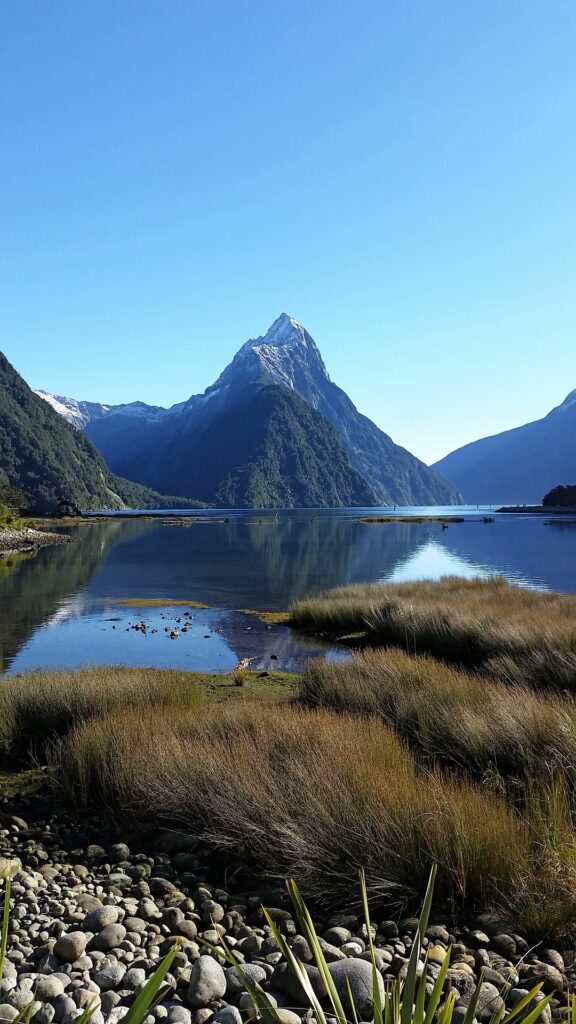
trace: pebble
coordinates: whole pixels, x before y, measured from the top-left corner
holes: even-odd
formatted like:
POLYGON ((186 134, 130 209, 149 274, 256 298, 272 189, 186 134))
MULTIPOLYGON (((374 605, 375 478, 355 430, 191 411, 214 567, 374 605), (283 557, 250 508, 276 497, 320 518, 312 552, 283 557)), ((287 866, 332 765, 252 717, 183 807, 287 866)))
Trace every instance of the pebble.
POLYGON ((105 927, 109 925, 114 924, 118 921, 119 913, 118 907, 111 905, 97 907, 88 912, 83 922, 83 928, 88 931, 95 932, 99 932, 105 927))
MULTIPOLYGON (((367 961, 351 958, 343 961, 329 964, 328 969, 345 1009, 352 1015, 348 990, 349 986, 358 1017, 360 1021, 368 1021, 372 1019, 374 1014, 373 997, 373 971, 371 966, 367 961)), ((384 984, 380 975, 378 975, 378 981, 382 1002, 384 1002, 384 984)))
POLYGON ((94 938, 92 944, 94 949, 104 952, 107 952, 119 946, 126 936, 126 929, 123 924, 115 923, 111 923, 102 928, 94 938))
MULTIPOLYGON (((205 854, 194 839, 172 833, 156 840, 144 854, 133 844, 102 840, 108 829, 82 837, 76 822, 51 819, 40 826, 28 812, 35 805, 32 797, 21 820, 29 824, 0 829, 0 858, 21 860, 14 880, 10 943, 0 987, 0 1024, 11 1024, 20 1010, 33 1002, 33 1024, 74 1024, 89 1005, 96 1006, 91 1024, 119 1024, 165 954, 177 942, 181 944, 155 1005, 143 1024, 241 1024, 256 1015, 239 970, 212 954, 205 943, 221 946, 223 936, 238 958, 242 971, 268 993, 282 1024, 312 1024, 309 999, 284 959, 263 916, 256 895, 247 899, 205 881, 212 876, 204 863, 205 854)), ((428 955, 428 991, 452 947, 452 960, 446 980, 458 999, 453 1024, 462 1024, 481 968, 486 970, 476 1015, 478 1024, 488 1024, 504 993, 508 1011, 537 980, 555 997, 540 1024, 560 1024, 562 994, 576 978, 576 951, 569 941, 530 949, 524 937, 507 931, 496 915, 481 915, 466 929, 432 920, 423 941, 428 955)), ((349 979, 361 1021, 372 1020, 372 970, 365 923, 353 914, 339 913, 319 924, 320 944, 341 997, 347 1005, 349 979)), ((380 975, 404 978, 417 923, 414 917, 400 922, 376 919, 370 929, 376 945, 375 959, 380 975)), ((325 999, 326 990, 308 944, 279 893, 271 899, 270 915, 302 962, 318 998, 325 999)), ((417 973, 425 969, 422 957, 417 973)))
POLYGON ((87 937, 83 932, 74 931, 62 934, 56 942, 54 948, 54 955, 60 960, 67 962, 73 962, 83 954, 86 947, 87 937))
POLYGON ((187 997, 190 1005, 195 1008, 207 1007, 209 1003, 224 996, 227 985, 227 979, 223 969, 213 957, 203 954, 194 964, 191 974, 187 997))
POLYGON ((34 989, 34 993, 36 998, 41 1001, 50 1001, 58 996, 63 994, 65 989, 63 981, 55 974, 50 975, 41 975, 37 980, 34 989))

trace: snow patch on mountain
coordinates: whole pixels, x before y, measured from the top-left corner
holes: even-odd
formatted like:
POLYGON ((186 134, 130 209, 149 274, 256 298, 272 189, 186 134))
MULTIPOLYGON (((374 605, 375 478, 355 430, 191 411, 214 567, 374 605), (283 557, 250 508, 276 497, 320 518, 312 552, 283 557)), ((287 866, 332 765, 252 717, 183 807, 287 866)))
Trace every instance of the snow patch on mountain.
POLYGON ((53 409, 73 426, 79 430, 83 429, 91 417, 81 410, 80 403, 73 399, 70 399, 63 396, 54 396, 42 390, 38 390, 34 393, 48 403, 53 409))

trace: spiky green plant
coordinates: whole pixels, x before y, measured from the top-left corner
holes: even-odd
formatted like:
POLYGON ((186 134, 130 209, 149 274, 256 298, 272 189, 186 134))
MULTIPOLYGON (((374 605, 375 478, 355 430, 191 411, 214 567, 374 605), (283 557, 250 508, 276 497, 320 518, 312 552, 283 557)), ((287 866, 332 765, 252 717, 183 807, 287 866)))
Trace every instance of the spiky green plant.
MULTIPOLYGON (((424 968, 418 981, 418 967, 431 908, 436 871, 434 865, 430 874, 422 910, 412 946, 405 977, 387 981, 383 1000, 381 994, 381 979, 377 966, 369 913, 367 890, 364 875, 360 875, 361 892, 372 967, 373 987, 374 1024, 451 1024, 456 1000, 454 992, 449 991, 441 1005, 451 952, 449 948, 428 997, 426 989, 427 975, 427 955, 424 961, 424 968)), ((305 992, 318 1024, 327 1024, 327 1016, 335 1016, 339 1024, 358 1024, 359 1016, 348 981, 349 1017, 331 975, 309 912, 294 880, 287 880, 287 887, 301 928, 327 991, 328 1013, 322 1006, 303 964, 296 956, 264 907, 263 913, 279 948, 305 992)), ((282 1024, 281 1018, 261 985, 250 980, 223 938, 220 947, 209 947, 235 967, 264 1024, 282 1024)), ((547 996, 538 1003, 534 1000, 542 987, 539 982, 508 1013, 503 1006, 495 1012, 491 1024, 535 1024, 553 996, 547 996)), ((483 978, 482 973, 465 1015, 463 1024, 473 1024, 483 978)), ((574 1002, 569 1024, 576 1024, 576 1002, 574 1002)))

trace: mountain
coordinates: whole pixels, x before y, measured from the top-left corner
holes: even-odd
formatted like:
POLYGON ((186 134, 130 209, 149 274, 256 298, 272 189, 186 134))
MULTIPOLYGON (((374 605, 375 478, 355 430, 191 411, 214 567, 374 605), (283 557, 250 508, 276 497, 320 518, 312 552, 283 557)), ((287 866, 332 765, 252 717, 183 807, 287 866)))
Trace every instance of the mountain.
POLYGON ((513 429, 470 443, 449 454, 435 464, 434 468, 451 480, 462 492, 466 501, 473 503, 539 504, 546 493, 559 484, 569 483, 576 478, 576 389, 566 399, 543 418, 513 429))
MULTIPOLYGON (((385 504, 456 504, 462 500, 456 488, 400 446, 358 411, 344 391, 331 381, 314 340, 299 322, 283 313, 263 336, 246 342, 213 385, 202 395, 195 396, 167 410, 138 402, 120 406, 112 406, 41 395, 45 400, 59 403, 63 415, 82 419, 82 428, 97 446, 115 472, 155 487, 165 478, 165 461, 179 462, 180 470, 173 469, 170 478, 187 491, 200 478, 196 472, 190 477, 190 458, 176 458, 175 452, 182 453, 181 437, 186 436, 188 444, 201 435, 207 445, 208 431, 232 408, 244 402, 248 389, 266 385, 277 389, 270 401, 279 400, 280 390, 288 391, 330 422, 335 429, 354 469, 367 483, 375 502, 385 504)), ((226 452, 214 452, 214 463, 210 466, 211 480, 221 471, 222 480, 230 470, 226 463, 226 452)), ((245 452, 247 463, 252 464, 252 450, 245 452)), ((282 407, 286 414, 289 407, 285 402, 282 407)))
POLYGON ((172 507, 175 501, 181 506, 190 504, 188 500, 163 497, 149 488, 115 476, 108 468, 90 440, 64 420, 47 401, 42 401, 28 386, 2 353, 0 353, 0 483, 8 483, 23 490, 29 497, 33 508, 42 513, 55 511, 61 498, 66 498, 84 509, 118 509, 128 507, 172 507))
POLYGON ((167 450, 153 475, 159 486, 170 488, 183 477, 202 499, 224 507, 322 507, 370 506, 375 503, 374 493, 364 479, 352 466, 336 430, 324 416, 311 408, 291 390, 272 385, 254 384, 246 387, 237 403, 224 407, 210 422, 206 429, 181 434, 173 458, 167 450))

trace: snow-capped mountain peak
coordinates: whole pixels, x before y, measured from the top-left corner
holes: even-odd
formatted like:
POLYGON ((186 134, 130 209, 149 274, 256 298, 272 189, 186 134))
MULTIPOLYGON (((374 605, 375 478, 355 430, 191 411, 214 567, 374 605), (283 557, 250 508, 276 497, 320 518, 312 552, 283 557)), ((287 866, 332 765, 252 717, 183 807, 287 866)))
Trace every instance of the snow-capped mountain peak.
MULTIPOLYGON (((34 392, 45 401, 60 415, 78 430, 82 430, 87 424, 91 418, 85 409, 81 407, 87 403, 80 403, 74 399, 71 399, 64 396, 58 396, 52 395, 42 390, 38 390, 34 392)), ((100 406, 104 413, 108 411, 108 407, 100 406)))
POLYGON ((257 348, 264 344, 270 346, 279 347, 301 345, 307 348, 307 333, 301 322, 283 312, 270 327, 265 335, 246 342, 244 347, 257 348))
POLYGON ((206 391, 206 396, 241 383, 262 379, 270 383, 286 387, 297 392, 308 400, 314 381, 319 384, 330 380, 318 348, 312 338, 300 322, 286 313, 282 313, 264 335, 248 341, 244 344, 213 386, 206 391))

